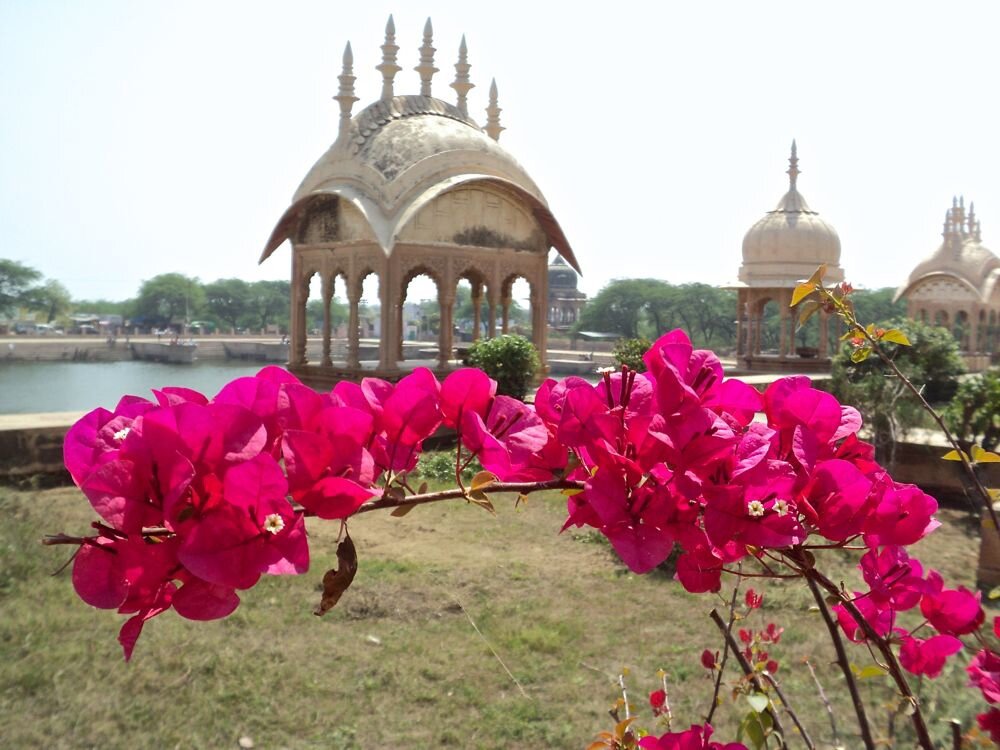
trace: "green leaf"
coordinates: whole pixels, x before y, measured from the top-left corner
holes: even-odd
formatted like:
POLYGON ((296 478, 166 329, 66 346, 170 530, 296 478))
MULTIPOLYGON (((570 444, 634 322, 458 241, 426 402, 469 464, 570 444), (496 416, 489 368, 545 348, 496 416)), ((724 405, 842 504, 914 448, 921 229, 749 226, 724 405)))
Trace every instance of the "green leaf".
POLYGON ((911 345, 907 337, 904 332, 898 329, 888 329, 883 334, 881 338, 882 341, 895 343, 900 345, 909 346, 911 345))
POLYGON ((969 460, 968 455, 964 451, 960 452, 956 450, 952 450, 942 456, 942 460, 955 461, 961 461, 963 457, 967 460, 969 460))
POLYGON ((753 693, 747 696, 747 701, 751 707, 755 712, 760 713, 766 710, 770 702, 768 696, 762 693, 753 693))
POLYGON ((492 503, 485 493, 479 490, 472 490, 466 497, 469 502, 477 505, 488 511, 490 513, 495 516, 497 515, 494 507, 492 503))
POLYGON ((987 597, 990 600, 995 600, 1000 599, 1000 585, 992 589, 988 592, 987 597))
POLYGON ((791 300, 790 307, 794 307, 811 294, 817 289, 817 285, 812 282, 806 282, 796 286, 793 292, 791 300))

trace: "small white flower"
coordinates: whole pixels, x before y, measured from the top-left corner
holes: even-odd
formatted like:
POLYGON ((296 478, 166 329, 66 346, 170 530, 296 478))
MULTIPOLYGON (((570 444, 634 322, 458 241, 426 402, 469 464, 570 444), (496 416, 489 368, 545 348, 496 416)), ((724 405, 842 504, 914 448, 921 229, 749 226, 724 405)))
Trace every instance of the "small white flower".
POLYGON ((762 517, 765 512, 765 508, 762 502, 758 500, 753 500, 748 503, 747 510, 749 516, 756 517, 762 517))
POLYGON ((276 513, 272 513, 265 518, 264 523, 264 530, 272 534, 276 534, 283 530, 285 523, 280 514, 276 513))
POLYGON ((124 441, 130 432, 130 427, 125 427, 120 430, 114 433, 113 437, 116 441, 120 442, 124 441))
POLYGON ((787 501, 782 499, 778 499, 774 504, 773 509, 777 514, 779 516, 785 516, 789 511, 789 505, 787 501))
POLYGON ((613 373, 617 372, 617 368, 610 366, 602 367, 596 368, 596 373, 601 375, 613 373))

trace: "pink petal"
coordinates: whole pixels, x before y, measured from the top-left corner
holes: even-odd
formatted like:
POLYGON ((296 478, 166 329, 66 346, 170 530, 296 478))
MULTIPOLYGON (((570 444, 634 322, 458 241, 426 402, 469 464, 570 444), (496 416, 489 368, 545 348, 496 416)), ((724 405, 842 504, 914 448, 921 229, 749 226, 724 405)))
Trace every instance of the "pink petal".
POLYGON ((191 620, 204 621, 223 618, 229 615, 238 607, 240 600, 238 596, 232 588, 206 582, 198 578, 194 578, 186 583, 177 591, 172 600, 172 605, 179 615, 191 620))
POLYGON ((108 546, 101 548, 88 544, 82 546, 74 559, 72 578, 74 587, 79 597, 92 606, 104 609, 116 609, 124 602, 127 595, 128 585, 117 554, 108 546))

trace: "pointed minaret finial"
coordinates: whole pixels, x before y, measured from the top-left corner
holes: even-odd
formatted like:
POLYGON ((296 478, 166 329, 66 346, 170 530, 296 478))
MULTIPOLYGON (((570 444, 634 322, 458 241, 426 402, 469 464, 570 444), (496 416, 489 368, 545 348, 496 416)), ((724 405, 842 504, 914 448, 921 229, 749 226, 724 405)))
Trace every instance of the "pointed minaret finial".
POLYGON ((467 102, 467 98, 468 92, 476 86, 470 82, 469 71, 471 67, 467 60, 467 47, 464 33, 460 42, 458 62, 455 65, 456 74, 455 81, 450 85, 457 92, 457 108, 464 115, 468 115, 467 102))
POLYGON ((383 74, 383 85, 381 97, 384 100, 393 98, 394 93, 393 88, 394 76, 402 69, 397 63, 397 54, 399 47, 395 42, 395 29, 393 17, 390 13, 385 30, 385 40, 381 48, 383 55, 381 64, 375 67, 383 74))
POLYGON ((501 132, 506 129, 500 125, 500 115, 501 109, 498 105, 498 92, 495 79, 493 79, 491 83, 489 94, 489 104, 486 109, 487 119, 485 131, 489 137, 498 142, 501 132))
POLYGON ((420 92, 422 96, 431 96, 431 81, 433 76, 438 70, 434 65, 434 57, 435 47, 432 46, 433 38, 433 32, 431 18, 428 17, 424 28, 423 39, 423 43, 419 50, 420 52, 420 63, 414 70, 419 73, 421 80, 421 88, 420 92))
POLYGON ((976 218, 974 204, 975 203, 970 201, 969 208, 967 216, 968 233, 973 236, 975 232, 976 218))
POLYGON ((345 135, 349 128, 351 120, 351 112, 353 105, 359 99, 354 94, 354 83, 356 78, 353 74, 353 55, 350 42, 347 42, 343 57, 343 69, 341 74, 338 78, 340 86, 337 96, 333 97, 340 105, 341 114, 338 138, 345 135))
POLYGON ((790 186, 790 190, 797 190, 797 178, 800 173, 798 166, 797 148, 796 141, 793 139, 791 147, 791 154, 789 160, 789 168, 786 173, 789 175, 790 186))
POLYGON ((981 221, 977 219, 975 226, 975 238, 977 242, 981 242, 981 221))

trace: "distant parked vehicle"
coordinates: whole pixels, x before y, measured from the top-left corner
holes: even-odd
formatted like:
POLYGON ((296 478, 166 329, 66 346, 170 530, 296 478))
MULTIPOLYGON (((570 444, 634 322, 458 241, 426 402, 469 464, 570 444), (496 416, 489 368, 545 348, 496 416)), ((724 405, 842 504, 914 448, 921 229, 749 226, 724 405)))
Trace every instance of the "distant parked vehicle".
POLYGON ((80 335, 98 335, 99 333, 98 329, 95 326, 87 324, 82 324, 73 329, 73 333, 80 335))

